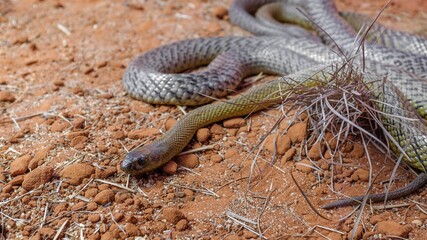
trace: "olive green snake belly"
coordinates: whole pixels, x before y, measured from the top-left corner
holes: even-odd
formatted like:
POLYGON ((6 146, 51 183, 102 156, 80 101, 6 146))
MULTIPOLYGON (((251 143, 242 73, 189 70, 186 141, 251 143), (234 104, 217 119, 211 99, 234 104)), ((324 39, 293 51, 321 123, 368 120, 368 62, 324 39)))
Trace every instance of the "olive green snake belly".
MULTIPOLYGON (((235 0, 229 11, 231 21, 249 31, 264 36, 250 37, 223 37, 191 39, 162 46, 139 56, 129 64, 123 78, 125 89, 131 96, 153 104, 196 105, 206 104, 214 99, 226 96, 244 77, 261 72, 286 76, 254 88, 238 97, 226 102, 206 105, 198 108, 186 115, 170 130, 163 136, 150 144, 137 148, 129 152, 120 167, 129 174, 137 175, 151 171, 165 164, 183 150, 198 129, 209 124, 232 117, 245 115, 281 102, 280 91, 284 91, 291 82, 303 83, 308 86, 315 85, 319 78, 330 78, 337 66, 349 60, 336 52, 343 48, 345 55, 354 54, 356 33, 354 29, 360 28, 360 24, 354 18, 352 26, 342 19, 332 2, 328 1, 280 1, 290 13, 295 13, 295 5, 303 10, 321 29, 314 27, 321 39, 304 29, 294 25, 285 27, 267 23, 255 18, 250 14, 266 4, 279 1, 269 1, 235 0), (194 73, 180 73, 186 70, 208 64, 206 70, 194 73), (336 43, 341 49, 335 48, 336 43)), ((395 32, 380 26, 375 26, 375 32, 382 31, 384 35, 370 35, 383 37, 382 45, 364 44, 364 65, 356 61, 368 80, 387 79, 380 97, 379 108, 389 116, 395 115, 403 117, 398 121, 390 117, 384 117, 383 122, 396 144, 395 148, 404 150, 405 156, 404 160, 411 166, 424 172, 427 165, 427 127, 424 119, 427 115, 427 40, 401 32, 395 32)), ((414 191, 427 182, 427 174, 420 174, 418 178, 406 188, 389 193, 388 199, 396 198, 414 191)), ((301 15, 295 14, 298 22, 304 21, 301 15)), ((349 14, 346 18, 351 19, 354 15, 349 14)), ((377 198, 385 197, 372 195, 373 199, 377 198)))

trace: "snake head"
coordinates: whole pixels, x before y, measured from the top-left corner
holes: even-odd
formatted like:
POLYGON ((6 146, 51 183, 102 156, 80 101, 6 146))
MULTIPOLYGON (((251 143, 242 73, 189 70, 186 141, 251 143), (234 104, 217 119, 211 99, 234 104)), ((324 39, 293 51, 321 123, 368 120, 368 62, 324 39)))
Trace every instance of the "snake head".
POLYGON ((124 159, 121 164, 121 169, 125 172, 132 175, 140 175, 151 171, 157 168, 161 165, 157 157, 156 151, 153 151, 152 145, 147 145, 133 150, 128 153, 124 159))

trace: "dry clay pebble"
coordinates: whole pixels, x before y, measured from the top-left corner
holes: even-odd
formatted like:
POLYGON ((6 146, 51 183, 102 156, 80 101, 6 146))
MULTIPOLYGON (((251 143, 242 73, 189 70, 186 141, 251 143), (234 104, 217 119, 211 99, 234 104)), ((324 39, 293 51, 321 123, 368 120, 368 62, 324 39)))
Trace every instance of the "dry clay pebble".
POLYGON ((78 185, 82 183, 83 179, 88 178, 93 174, 95 173, 95 168, 92 166, 87 164, 81 163, 75 163, 77 164, 70 165, 65 167, 59 174, 60 177, 65 179, 65 181, 73 185, 78 185))
POLYGON ((409 224, 407 225, 400 225, 399 223, 392 221, 381 221, 383 222, 378 222, 376 226, 377 227, 376 231, 380 233, 382 233, 389 236, 397 236, 403 238, 407 238, 409 234, 412 230, 412 228, 409 224))
POLYGON ((26 190, 29 191, 34 189, 38 187, 43 184, 47 183, 50 179, 54 173, 54 169, 50 166, 45 166, 43 167, 39 167, 30 172, 30 173, 26 174, 22 183, 22 187, 26 190))
POLYGON ((14 102, 16 100, 12 93, 7 91, 0 91, 0 102, 14 102))
POLYGON ((28 169, 28 165, 31 159, 32 159, 31 155, 27 155, 29 154, 25 155, 24 155, 14 160, 10 165, 10 169, 9 171, 12 176, 20 175, 25 173, 28 169))

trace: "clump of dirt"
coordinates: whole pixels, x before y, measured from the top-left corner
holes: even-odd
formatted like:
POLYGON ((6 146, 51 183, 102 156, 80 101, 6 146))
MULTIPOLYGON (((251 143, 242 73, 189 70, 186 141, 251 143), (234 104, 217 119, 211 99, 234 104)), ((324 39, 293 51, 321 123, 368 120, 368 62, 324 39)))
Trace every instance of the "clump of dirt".
MULTIPOLYGON (((123 89, 121 80, 125 67, 137 55, 155 47, 178 40, 198 37, 249 34, 228 22, 227 9, 231 1, 74 1, 0 0, 0 129, 0 235, 7 239, 48 239, 67 238, 108 239, 133 238, 146 236, 155 239, 195 238, 200 239, 257 239, 259 232, 270 238, 321 237, 340 239, 349 237, 356 225, 356 217, 339 220, 350 211, 349 207, 329 211, 319 210, 328 220, 315 213, 309 206, 291 178, 291 174, 315 208, 346 195, 359 195, 368 189, 369 163, 359 138, 348 138, 348 144, 342 148, 341 164, 330 164, 334 158, 331 152, 319 145, 306 149, 305 137, 310 133, 304 117, 288 116, 275 131, 269 132, 282 114, 281 109, 269 109, 249 116, 220 122, 199 130, 187 150, 207 149, 178 157, 163 169, 138 179, 128 176, 118 166, 128 150, 159 137, 183 115, 176 107, 151 105, 129 98, 123 89), (269 167, 274 159, 276 167, 269 167), (254 148, 261 142, 262 148, 254 148)), ((427 216, 423 210, 427 192, 423 190, 409 199, 393 201, 395 208, 377 206, 364 210, 355 233, 356 238, 395 236, 419 239, 425 237, 427 216)), ((427 4, 422 0, 402 1, 393 2, 380 19, 383 23, 397 29, 425 32, 427 4)), ((369 148, 375 180, 371 191, 384 192, 394 165, 383 153, 369 148)), ((340 9, 361 12, 373 17, 386 1, 342 1, 336 1, 340 9)), ((414 177, 407 169, 399 168, 394 187, 403 187, 414 177)), ((331 137, 329 145, 335 144, 331 137)))

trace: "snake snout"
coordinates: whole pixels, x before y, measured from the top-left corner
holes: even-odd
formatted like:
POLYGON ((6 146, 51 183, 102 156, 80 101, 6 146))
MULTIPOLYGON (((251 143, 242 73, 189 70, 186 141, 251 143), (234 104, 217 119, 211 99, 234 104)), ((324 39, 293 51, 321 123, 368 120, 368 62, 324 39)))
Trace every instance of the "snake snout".
POLYGON ((150 169, 146 167, 149 165, 149 156, 145 154, 141 154, 141 153, 142 152, 133 150, 127 154, 124 160, 122 161, 121 165, 121 169, 125 172, 129 174, 134 175, 141 174, 149 171, 150 169))
POLYGON ((144 146, 135 149, 129 152, 125 157, 121 164, 121 169, 125 172, 132 175, 138 175, 149 172, 159 167, 158 155, 156 151, 152 150, 156 148, 151 144, 144 146))

